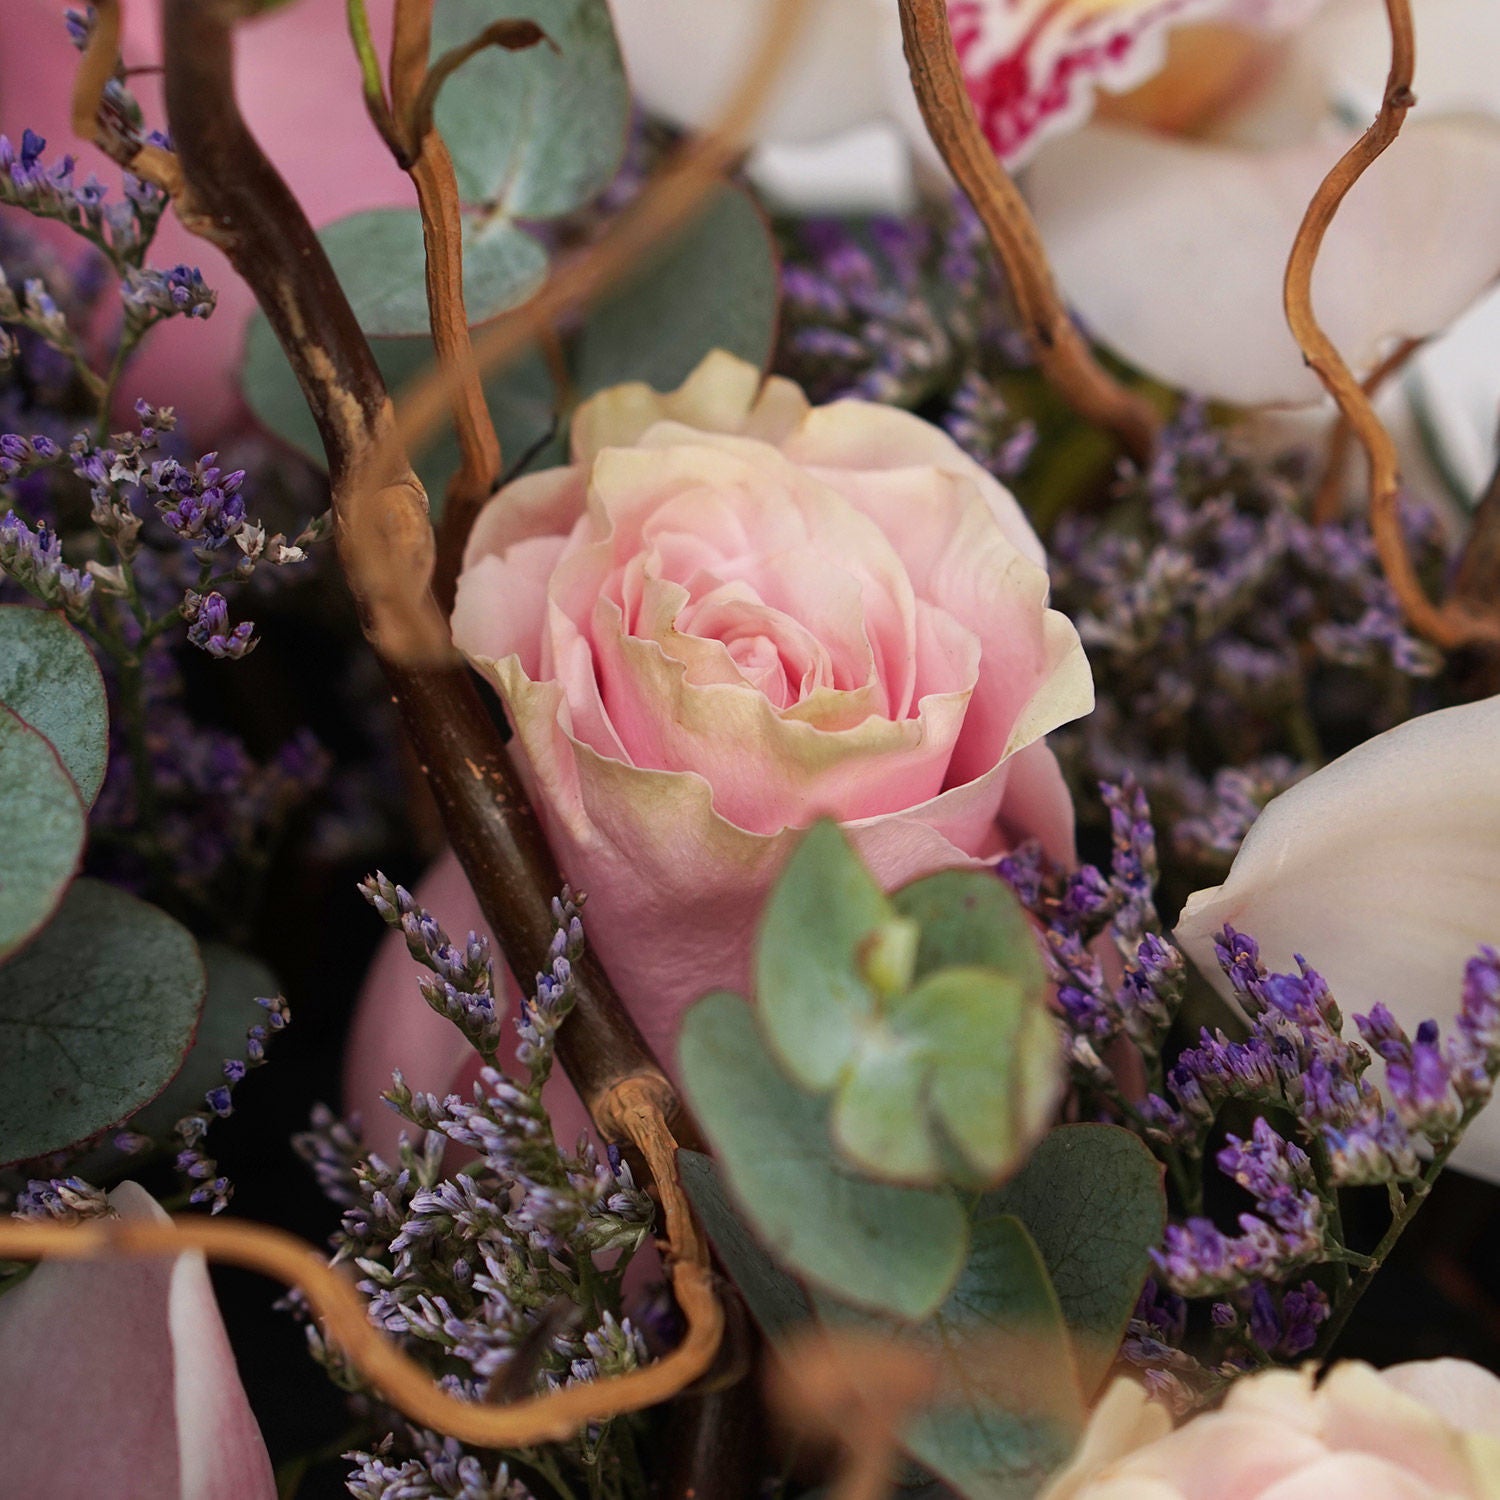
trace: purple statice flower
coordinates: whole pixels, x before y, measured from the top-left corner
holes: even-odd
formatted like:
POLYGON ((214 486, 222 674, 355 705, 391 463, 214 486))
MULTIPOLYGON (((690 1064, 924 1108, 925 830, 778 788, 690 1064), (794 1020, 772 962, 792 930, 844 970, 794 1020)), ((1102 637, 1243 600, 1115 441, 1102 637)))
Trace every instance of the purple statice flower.
POLYGON ((62 1179, 31 1179, 16 1197, 14 1216, 18 1218, 72 1224, 108 1215, 111 1210, 105 1193, 75 1175, 62 1179))
POLYGON ((534 1500, 533 1494, 519 1478, 513 1478, 505 1462, 468 1453, 454 1440, 422 1432, 416 1455, 399 1460, 390 1457, 394 1437, 390 1436, 368 1450, 351 1451, 343 1456, 356 1465, 346 1481, 352 1500, 534 1500))
POLYGON ((0 433, 0 481, 24 477, 37 470, 57 463, 63 458, 63 450, 54 440, 44 434, 34 434, 29 437, 14 433, 0 433))
POLYGON ((76 621, 89 614, 94 578, 89 574, 63 562, 61 538, 42 521, 34 529, 12 511, 0 516, 0 570, 46 604, 60 608, 76 621))
MULTIPOLYGON (((554 1059, 554 1037, 571 1004, 571 965, 581 955, 582 931, 576 902, 565 891, 554 904, 555 938, 546 968, 518 1018, 517 1067, 514 1076, 486 1065, 468 1098, 414 1092, 398 1073, 387 1099, 421 1133, 417 1141, 403 1137, 396 1162, 360 1156, 354 1132, 322 1109, 296 1145, 343 1211, 333 1261, 353 1263, 372 1319, 466 1399, 493 1399, 501 1387, 514 1394, 607 1377, 641 1366, 648 1351, 638 1330, 620 1311, 621 1283, 627 1263, 650 1231, 651 1199, 636 1186, 627 1163, 613 1151, 600 1155, 586 1137, 570 1154, 559 1148, 542 1096, 554 1059), (474 1151, 476 1159, 459 1174, 444 1175, 444 1152, 449 1141, 474 1151)), ((401 887, 378 875, 361 886, 386 921, 403 932, 412 955, 446 985, 491 986, 488 947, 475 941, 455 946, 401 887)), ((451 1493, 448 1490, 356 1488, 360 1484, 422 1484, 477 1456, 456 1444, 442 1445, 402 1424, 395 1438, 357 1457, 363 1467, 351 1480, 352 1493, 451 1493)), ((609 1446, 608 1432, 568 1441, 556 1451, 568 1471, 578 1471, 580 1494, 591 1488, 586 1472, 609 1446)), ((336 1354, 311 1334, 315 1354, 357 1385, 336 1354)))
POLYGON ((187 640, 211 656, 220 659, 239 659, 251 652, 258 643, 254 636, 254 624, 249 620, 230 626, 227 600, 216 590, 202 597, 190 589, 184 596, 182 612, 189 625, 187 640))
MULTIPOLYGON (((1443 674, 1443 658, 1407 628, 1362 517, 1317 527, 1306 519, 1312 486, 1308 471, 1291 460, 1268 466, 1236 450, 1231 437, 1209 424, 1201 407, 1187 404, 1166 431, 1149 469, 1122 468, 1110 505, 1069 511, 1048 538, 1054 605, 1075 621, 1095 669, 1098 705, 1088 717, 1051 738, 1074 789, 1133 775, 1151 796, 1162 832, 1162 855, 1185 890, 1222 874, 1260 808, 1327 758, 1323 746, 1347 745, 1452 697, 1455 683, 1443 674)), ((1405 513, 1417 565, 1424 573, 1445 565, 1443 540, 1433 517, 1410 506, 1405 513)))
POLYGON ((206 285, 198 268, 180 264, 167 271, 150 268, 127 267, 122 280, 121 293, 128 314, 142 330, 166 317, 180 315, 202 319, 211 316, 217 301, 217 293, 206 285))

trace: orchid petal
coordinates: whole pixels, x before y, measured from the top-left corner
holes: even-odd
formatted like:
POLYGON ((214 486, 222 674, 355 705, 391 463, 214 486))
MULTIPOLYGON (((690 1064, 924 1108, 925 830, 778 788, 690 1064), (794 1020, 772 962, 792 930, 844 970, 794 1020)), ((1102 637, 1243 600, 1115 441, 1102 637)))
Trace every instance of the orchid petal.
MULTIPOLYGON (((1451 1024, 1461 997, 1465 965, 1479 947, 1500 939, 1500 706, 1500 696, 1418 717, 1359 746, 1272 801, 1254 824, 1222 885, 1191 896, 1176 928, 1182 947, 1225 995, 1230 990, 1214 959, 1214 937, 1227 924, 1257 940, 1267 967, 1286 972, 1300 953, 1326 979, 1346 1016, 1383 1002, 1410 1033, 1428 1018, 1451 1024)), ((1500 1181, 1500 1114, 1490 1111, 1473 1122, 1454 1158, 1456 1165, 1500 1181)))
MULTIPOLYGON (((1130 362, 1169 384, 1241 404, 1314 402, 1323 393, 1286 326, 1280 289, 1287 256, 1312 193, 1351 136, 1267 151, 1170 139, 1119 127, 1092 126, 1048 148, 1031 169, 1029 192, 1062 286, 1092 333, 1130 362)), ((1424 336, 1445 327, 1486 287, 1500 262, 1500 122, 1469 117, 1415 120, 1354 186, 1330 228, 1313 281, 1313 306, 1326 332, 1356 370, 1366 370, 1399 338, 1424 336)))
MULTIPOLYGON (((0 1298, 0 1439, 6 1494, 82 1500, 123 1493, 184 1500, 274 1500, 276 1490, 270 1462, 237 1373, 203 1258, 196 1251, 171 1258, 44 1262, 22 1285, 0 1298)), ((140 1186, 126 1181, 109 1195, 110 1206, 126 1221, 165 1222, 168 1216, 140 1186)))

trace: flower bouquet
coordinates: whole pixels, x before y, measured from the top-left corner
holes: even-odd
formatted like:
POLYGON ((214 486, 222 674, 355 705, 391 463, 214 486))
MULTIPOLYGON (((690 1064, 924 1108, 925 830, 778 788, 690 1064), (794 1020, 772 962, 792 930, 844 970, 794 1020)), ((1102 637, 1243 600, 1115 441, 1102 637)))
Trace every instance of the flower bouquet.
POLYGON ((1482 0, 324 0, 10 0, 0 26, 0 1494, 19 1500, 753 1500, 1413 1500, 1500 1495, 1500 1116, 1488 1108, 1500 1070, 1500 497, 1493 246, 1500 242, 1500 14, 1482 0))

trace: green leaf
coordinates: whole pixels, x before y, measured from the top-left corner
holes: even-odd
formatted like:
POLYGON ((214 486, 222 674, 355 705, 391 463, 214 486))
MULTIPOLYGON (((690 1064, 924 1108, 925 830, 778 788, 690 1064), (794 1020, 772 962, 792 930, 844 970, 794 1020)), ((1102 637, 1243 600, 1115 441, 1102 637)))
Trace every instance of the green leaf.
MULTIPOLYGON (((322 467, 326 461, 316 427, 295 376, 263 314, 256 313, 250 321, 241 373, 242 390, 254 415, 269 430, 322 467)), ((506 464, 513 465, 548 432, 554 421, 555 392, 543 358, 533 351, 485 382, 485 392, 506 464)), ((394 392, 431 366, 434 356, 430 338, 378 339, 370 341, 388 387, 394 392)), ((440 515, 446 484, 459 465, 458 445, 450 430, 417 458, 416 469, 427 491, 433 516, 440 515)), ((562 461, 554 448, 534 458, 533 465, 562 461)))
POLYGON ((121 1122, 160 1094, 178 1070, 192 1041, 205 991, 204 968, 191 934, 163 911, 116 888, 89 878, 75 881, 56 916, 23 952, 0 968, 0 1056, 5 1070, 0 1095, 0 1164, 61 1151, 121 1122))
POLYGON ((996 969, 968 967, 936 969, 909 991, 886 998, 881 1019, 865 1028, 850 1072, 838 1085, 832 1116, 834 1138, 855 1163, 894 1180, 929 1181, 945 1176, 982 1187, 1015 1168, 1051 1120, 1061 1074, 1060 1041, 1040 993, 1027 993, 1013 977, 996 969))
POLYGON ((431 54, 436 57, 469 41, 497 18, 531 19, 552 42, 515 53, 489 47, 466 62, 447 80, 437 98, 434 118, 453 159, 460 195, 465 203, 496 205, 513 217, 545 219, 557 217, 583 205, 612 180, 622 159, 629 120, 630 96, 606 0, 442 0, 434 12, 431 54))
POLYGON ((11 953, 48 921, 72 879, 84 845, 87 819, 76 786, 49 740, 0 703, 0 958, 11 953))
POLYGON ((774 342, 778 301, 778 264, 769 229, 758 208, 743 190, 728 185, 716 193, 692 222, 601 303, 585 323, 577 344, 575 378, 581 397, 624 381, 640 380, 660 391, 675 390, 709 352, 718 347, 763 367, 768 362, 774 342))
POLYGON ((905 1437, 909 1452, 970 1500, 1029 1500, 1070 1456, 1084 1427, 1085 1411, 1059 1305, 1035 1245, 1021 1222, 1010 1215, 978 1218, 974 1225, 974 1250, 954 1290, 933 1321, 934 1342, 944 1370, 940 1400, 914 1422, 905 1437))
POLYGON ((167 1137, 176 1121, 185 1114, 203 1111, 207 1091, 224 1083, 223 1064, 226 1059, 245 1057, 247 1029, 265 1021, 265 1010, 254 1003, 257 996, 273 997, 281 992, 274 975, 256 959, 222 944, 202 944, 201 953, 206 975, 206 996, 191 1048, 178 1071, 161 1095, 129 1118, 130 1129, 160 1139, 167 1137))
POLYGON ((772 1260, 731 1204, 713 1159, 699 1153, 679 1150, 677 1161, 681 1181, 721 1260, 755 1320, 768 1337, 778 1337, 811 1320, 813 1309, 798 1283, 772 1260))
POLYGON ((1160 1242, 1167 1215, 1161 1165, 1137 1136, 1122 1127, 1100 1124, 1073 1124, 1056 1127, 1043 1139, 1019 1175, 984 1199, 984 1211, 1013 1214, 1027 1225, 1045 1261, 1070 1330, 1085 1393, 1091 1395, 1099 1388, 1116 1354, 1150 1265, 1149 1249, 1160 1242))
POLYGON ((747 1001, 722 991, 700 1000, 686 1015, 679 1042, 679 1060, 689 1102, 717 1156, 729 1190, 771 1253, 790 1269, 855 1304, 918 1320, 933 1311, 947 1294, 965 1259, 968 1235, 965 1217, 954 1194, 873 1182, 840 1165, 829 1143, 824 1105, 783 1077, 762 1041, 747 1001))
POLYGON ((59 613, 21 605, 0 606, 0 701, 51 743, 74 782, 84 806, 92 806, 103 780, 108 758, 108 707, 102 676, 85 638, 59 613))
POLYGON ((1037 938, 1013 892, 992 874, 977 870, 948 870, 914 881, 891 895, 892 906, 898 913, 918 923, 922 934, 914 972, 919 979, 941 968, 963 966, 991 967, 1010 975, 1031 993, 1042 994, 1047 981, 1037 938))
MULTIPOLYGON (((1071 1453, 1084 1426, 1085 1410, 1059 1303, 1039 1253, 1026 1228, 1013 1216, 981 1211, 973 1223, 972 1250, 950 1295, 930 1320, 915 1330, 885 1323, 893 1338, 909 1339, 916 1348, 926 1348, 937 1362, 940 1379, 935 1402, 912 1422, 902 1441, 909 1452, 969 1500, 1030 1500, 1071 1453)), ((819 1296, 817 1310, 829 1323, 870 1327, 872 1320, 819 1296)))
MULTIPOLYGON (((358 212, 329 225, 318 233, 364 333, 370 337, 426 336, 430 328, 425 276, 426 257, 421 218, 417 210, 393 207, 358 212)), ((469 323, 475 326, 526 300, 546 278, 547 254, 534 238, 513 224, 466 215, 463 224, 464 299, 469 323)))
POLYGON ((861 1030, 875 1013, 877 998, 862 974, 861 957, 879 929, 891 921, 891 909, 882 892, 836 823, 826 819, 815 824, 796 845, 767 902, 756 946, 756 991, 760 1020, 778 1061, 798 1084, 817 1093, 830 1089, 854 1056, 861 1030))

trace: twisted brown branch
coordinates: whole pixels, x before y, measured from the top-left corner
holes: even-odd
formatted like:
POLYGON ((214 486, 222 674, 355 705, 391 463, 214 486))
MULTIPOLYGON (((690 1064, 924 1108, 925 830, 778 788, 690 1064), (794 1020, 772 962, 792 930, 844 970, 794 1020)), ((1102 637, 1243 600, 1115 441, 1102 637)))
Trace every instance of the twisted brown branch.
POLYGON ((652 1101, 627 1086, 613 1106, 629 1140, 645 1154, 660 1195, 666 1225, 672 1286, 688 1327, 680 1344, 662 1359, 621 1376, 571 1386, 501 1407, 457 1399, 435 1383, 429 1372, 370 1322, 364 1301, 352 1284, 311 1247, 280 1229, 244 1221, 179 1217, 169 1224, 93 1220, 76 1227, 0 1220, 0 1257, 78 1259, 172 1255, 201 1250, 209 1259, 265 1274, 302 1291, 324 1332, 379 1395, 413 1422, 485 1448, 522 1448, 565 1439, 586 1425, 667 1401, 708 1370, 722 1334, 722 1310, 713 1292, 707 1254, 693 1224, 675 1168, 675 1145, 652 1101))
POLYGON ((1367 394, 1317 320, 1311 301, 1312 276, 1326 232, 1342 201, 1361 175, 1394 141, 1415 99, 1411 89, 1415 64, 1415 39, 1409 0, 1385 0, 1393 53, 1382 102, 1373 124, 1341 157, 1318 187, 1300 225, 1291 250, 1284 279, 1284 304, 1288 324, 1304 355, 1366 451, 1369 461, 1369 520, 1384 572, 1411 626, 1441 647, 1449 649, 1470 644, 1500 644, 1500 616, 1493 608, 1480 612, 1458 598, 1438 606, 1429 598, 1413 566, 1402 529, 1399 508, 1399 471, 1396 447, 1367 394))
POLYGON ((1112 430, 1138 464, 1149 460, 1161 421, 1151 403, 1118 382, 1098 361, 1073 324, 1055 284, 1038 229, 1026 203, 985 138, 966 89, 948 21, 946 0, 900 0, 902 33, 910 75, 928 132, 983 224, 1010 283, 1023 326, 1043 374, 1073 410, 1086 420, 1112 430))

